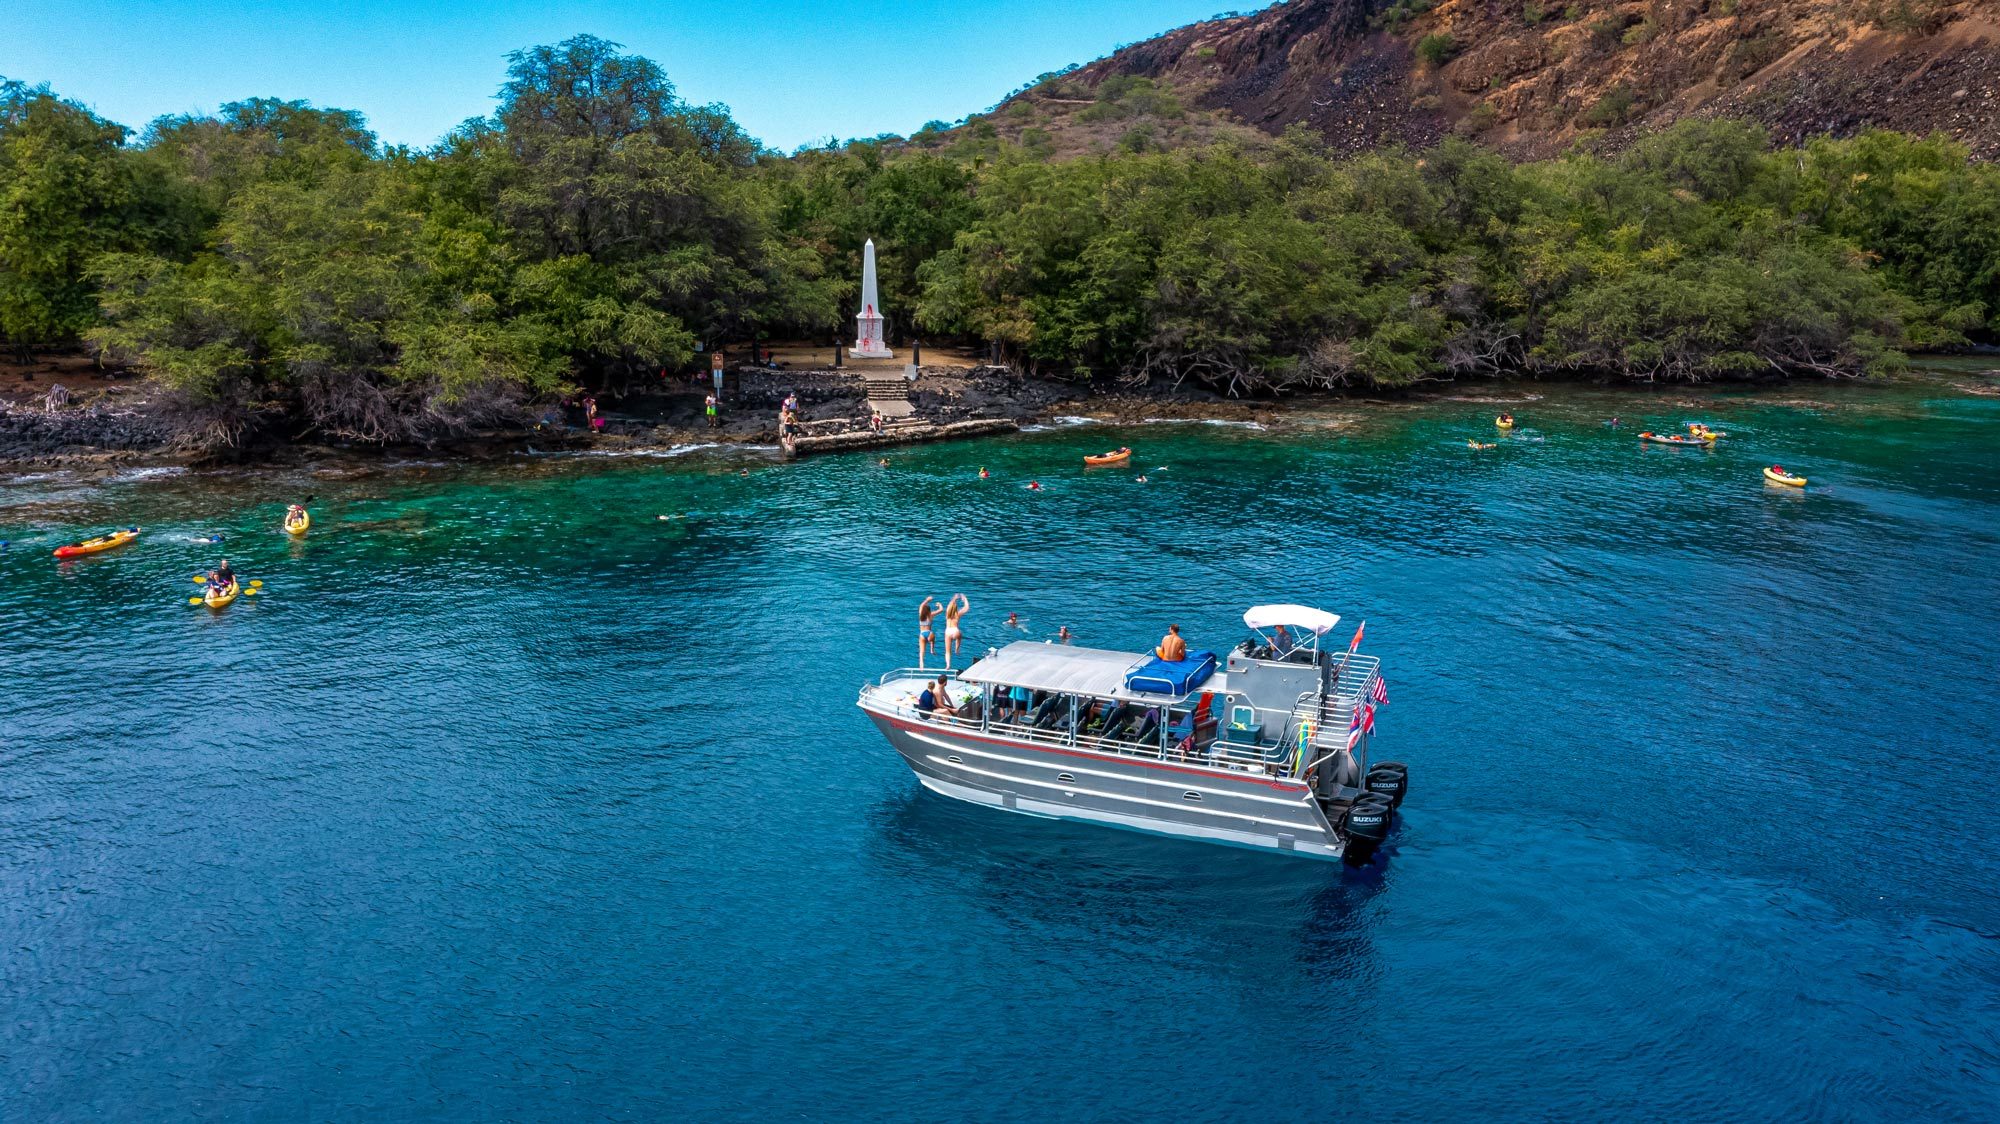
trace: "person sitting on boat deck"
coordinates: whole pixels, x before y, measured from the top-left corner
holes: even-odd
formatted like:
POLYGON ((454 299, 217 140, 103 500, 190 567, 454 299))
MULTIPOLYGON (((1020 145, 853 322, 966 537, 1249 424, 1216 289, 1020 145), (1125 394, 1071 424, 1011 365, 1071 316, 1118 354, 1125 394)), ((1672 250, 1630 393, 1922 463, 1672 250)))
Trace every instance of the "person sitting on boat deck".
POLYGON ((957 707, 951 703, 946 679, 941 674, 935 682, 934 690, 935 708, 935 713, 941 715, 949 717, 956 715, 958 711, 957 707))
POLYGON ((1157 657, 1168 662, 1175 662, 1183 660, 1187 657, 1187 645, 1179 633, 1178 624, 1171 625, 1156 650, 1157 657))
POLYGON ((1110 704, 1101 699, 1092 699, 1086 705, 1080 704, 1078 716, 1078 733, 1094 732, 1100 728, 1109 711, 1110 704))
POLYGON ((915 709, 920 717, 928 719, 937 706, 937 700, 936 695, 931 684, 927 682, 916 700, 915 709))

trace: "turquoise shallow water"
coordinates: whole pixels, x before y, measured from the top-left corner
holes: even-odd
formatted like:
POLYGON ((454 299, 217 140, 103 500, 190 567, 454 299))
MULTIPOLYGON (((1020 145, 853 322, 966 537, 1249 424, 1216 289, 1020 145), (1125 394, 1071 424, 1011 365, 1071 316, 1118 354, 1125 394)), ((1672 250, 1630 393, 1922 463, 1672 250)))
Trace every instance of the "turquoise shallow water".
POLYGON ((9 476, 0 495, 0 777, 1 1117, 24 1120, 1118 1117, 1659 1118, 1991 1119, 2000 1100, 2000 909, 1990 852, 2000 829, 1994 639, 2000 628, 2000 403, 1943 381, 1880 389, 1645 398, 1577 390, 1320 413, 1279 432, 1209 425, 1060 426, 1006 440, 783 465, 751 452, 221 475, 9 476), (1232 644, 1246 604, 1295 598, 1363 619, 1392 686, 1377 751, 1411 763, 1413 792, 1386 853, 1365 871, 1004 815, 925 794, 851 704, 860 680, 909 661, 916 600, 964 590, 973 644, 1002 643, 1009 609, 1042 636, 1067 623, 1085 644, 1141 647, 1173 619, 1200 643, 1232 644), (209 530, 267 593, 215 616, 184 601, 217 550, 187 540, 209 530), (1731 433, 1713 452, 1638 447, 1635 430, 1706 417, 1731 433), (65 566, 47 557, 57 543, 136 521, 140 544, 65 566), (318 493, 308 539, 274 533, 286 498, 318 493), (1080 454, 1129 442, 1136 471, 1082 471, 1080 454), (1522 418, 1522 437, 1472 453, 1502 407, 1522 418), (1760 482, 1772 460, 1813 477, 1802 495, 1760 482))

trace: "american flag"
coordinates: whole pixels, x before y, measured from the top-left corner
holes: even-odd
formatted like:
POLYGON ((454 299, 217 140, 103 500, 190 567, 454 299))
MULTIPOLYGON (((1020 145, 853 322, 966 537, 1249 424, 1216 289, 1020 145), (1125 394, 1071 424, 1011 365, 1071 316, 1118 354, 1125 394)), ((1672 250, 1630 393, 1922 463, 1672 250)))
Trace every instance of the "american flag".
POLYGON ((1388 701, 1386 686, 1386 681, 1378 675, 1370 688, 1370 696, 1377 705, 1386 705, 1388 701))
POLYGON ((1347 742, 1347 749, 1352 750, 1358 743, 1363 733, 1363 719, 1362 708, 1357 705, 1352 716, 1347 742))
POLYGON ((1361 721, 1363 731, 1371 736, 1374 732, 1374 719, 1375 707, 1370 703, 1362 708, 1361 721))

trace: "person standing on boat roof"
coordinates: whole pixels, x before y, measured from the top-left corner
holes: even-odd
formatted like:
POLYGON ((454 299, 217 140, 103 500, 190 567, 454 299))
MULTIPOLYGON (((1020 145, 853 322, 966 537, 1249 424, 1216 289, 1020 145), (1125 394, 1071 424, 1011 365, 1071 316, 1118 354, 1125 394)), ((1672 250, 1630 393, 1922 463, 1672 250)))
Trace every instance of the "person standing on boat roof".
POLYGON ((1154 653, 1161 659, 1168 662, 1177 662, 1187 657, 1187 645, 1179 633, 1178 624, 1169 625, 1167 633, 1154 653))

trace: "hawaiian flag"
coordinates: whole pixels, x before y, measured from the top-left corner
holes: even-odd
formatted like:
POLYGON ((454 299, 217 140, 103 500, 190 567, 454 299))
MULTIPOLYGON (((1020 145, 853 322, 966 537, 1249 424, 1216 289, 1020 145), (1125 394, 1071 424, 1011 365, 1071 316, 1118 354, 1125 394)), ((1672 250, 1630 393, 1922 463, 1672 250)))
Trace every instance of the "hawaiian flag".
POLYGON ((1362 707, 1361 722, 1363 732, 1370 735, 1374 733, 1374 720, 1375 708, 1371 703, 1362 707))
POLYGON ((1351 653, 1357 651, 1359 646, 1362 641, 1365 630, 1365 620, 1358 628, 1351 641, 1349 651, 1351 653))
POLYGON ((1347 747, 1350 751, 1358 744, 1363 732, 1364 720, 1361 706, 1357 706, 1353 712, 1347 740, 1347 747))
POLYGON ((1375 680, 1370 690, 1370 696, 1377 705, 1386 705, 1388 701, 1386 686, 1386 681, 1378 675, 1375 680))

